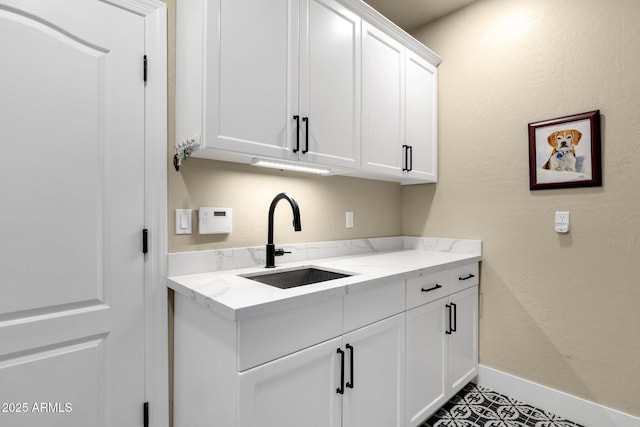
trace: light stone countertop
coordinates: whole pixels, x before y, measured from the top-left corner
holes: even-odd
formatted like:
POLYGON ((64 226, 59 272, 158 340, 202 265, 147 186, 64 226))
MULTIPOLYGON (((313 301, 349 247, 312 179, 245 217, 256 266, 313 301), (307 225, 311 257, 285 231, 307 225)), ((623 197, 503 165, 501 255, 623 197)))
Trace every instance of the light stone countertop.
POLYGON ((255 267, 168 277, 168 287, 221 315, 231 320, 240 320, 323 301, 394 281, 407 279, 460 266, 466 264, 481 261, 482 257, 477 253, 460 253, 409 249, 341 257, 310 260, 280 264, 274 269, 255 267), (271 273, 303 266, 312 266, 338 272, 353 274, 349 277, 287 289, 281 289, 239 276, 256 273, 271 273))

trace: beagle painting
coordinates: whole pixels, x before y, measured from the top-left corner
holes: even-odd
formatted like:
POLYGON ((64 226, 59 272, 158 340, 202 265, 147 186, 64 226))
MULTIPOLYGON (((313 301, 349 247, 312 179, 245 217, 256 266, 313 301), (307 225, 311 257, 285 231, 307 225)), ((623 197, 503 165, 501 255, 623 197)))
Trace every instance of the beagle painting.
POLYGON ((575 147, 579 142, 582 136, 582 133, 574 129, 556 131, 550 134, 547 139, 548 144, 553 148, 552 152, 547 162, 543 165, 543 169, 558 171, 576 171, 576 154, 575 147))

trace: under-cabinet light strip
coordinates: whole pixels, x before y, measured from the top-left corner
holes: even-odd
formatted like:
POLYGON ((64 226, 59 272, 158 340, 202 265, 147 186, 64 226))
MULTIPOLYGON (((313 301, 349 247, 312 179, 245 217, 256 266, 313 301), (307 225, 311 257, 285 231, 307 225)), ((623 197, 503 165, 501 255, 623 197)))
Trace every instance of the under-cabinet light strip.
POLYGON ((284 170, 288 170, 301 172, 319 174, 328 174, 332 171, 330 169, 313 167, 294 164, 287 163, 268 160, 258 159, 252 159, 252 165, 257 166, 279 169, 284 170))

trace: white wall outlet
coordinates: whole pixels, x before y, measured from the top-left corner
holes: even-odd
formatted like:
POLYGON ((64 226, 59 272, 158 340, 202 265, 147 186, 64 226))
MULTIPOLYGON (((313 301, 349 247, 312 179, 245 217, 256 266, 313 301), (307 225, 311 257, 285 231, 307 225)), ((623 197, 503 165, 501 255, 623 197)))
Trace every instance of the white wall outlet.
POLYGON ((346 214, 346 228, 354 228, 354 216, 353 212, 349 211, 347 211, 346 214))
POLYGON ((570 212, 555 212, 555 231, 559 233, 569 233, 570 216, 570 212))
POLYGON ((176 223, 176 235, 192 234, 192 209, 176 209, 176 215, 175 213, 176 223))

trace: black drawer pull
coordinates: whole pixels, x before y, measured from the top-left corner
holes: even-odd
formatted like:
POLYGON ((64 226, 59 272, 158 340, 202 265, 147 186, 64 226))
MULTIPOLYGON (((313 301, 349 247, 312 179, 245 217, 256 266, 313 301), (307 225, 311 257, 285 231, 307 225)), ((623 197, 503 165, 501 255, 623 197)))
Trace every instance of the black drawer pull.
POLYGON ((452 332, 451 325, 452 327, 452 307, 450 304, 446 304, 445 306, 448 312, 448 321, 449 319, 448 326, 448 330, 444 332, 446 333, 444 334, 450 335, 452 332))
POLYGON ((421 288, 421 292, 428 292, 436 290, 442 288, 442 285, 436 284, 432 287, 427 289, 423 288, 421 288))
POLYGON ((470 273, 468 275, 463 277, 464 276, 460 276, 459 279, 461 281, 467 280, 475 277, 475 275, 470 273))

